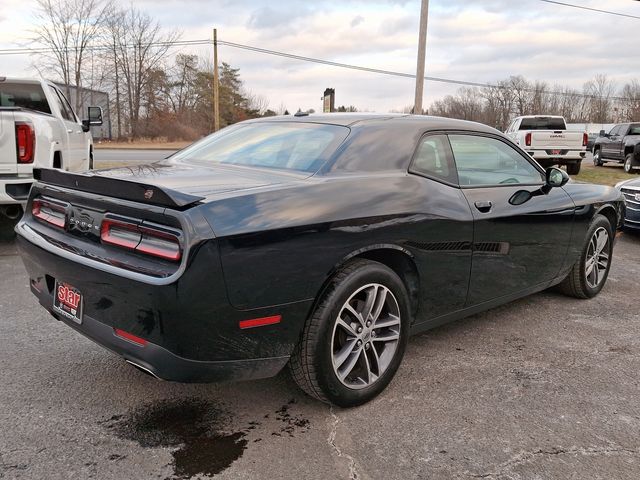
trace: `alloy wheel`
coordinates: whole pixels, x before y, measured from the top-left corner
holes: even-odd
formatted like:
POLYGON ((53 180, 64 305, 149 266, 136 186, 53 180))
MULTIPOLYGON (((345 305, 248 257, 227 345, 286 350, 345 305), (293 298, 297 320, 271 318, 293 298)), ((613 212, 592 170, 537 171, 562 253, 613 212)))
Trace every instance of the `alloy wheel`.
POLYGON ((332 364, 335 374, 342 384, 353 389, 360 389, 370 386, 380 378, 391 364, 399 344, 401 327, 400 310, 397 300, 388 288, 380 284, 369 284, 362 287, 352 294, 342 307, 334 324, 331 343, 332 364))
POLYGON ((588 285, 592 288, 598 287, 605 277, 609 262, 609 244, 610 240, 608 231, 603 227, 599 227, 594 233, 589 242, 585 264, 585 278, 588 285))

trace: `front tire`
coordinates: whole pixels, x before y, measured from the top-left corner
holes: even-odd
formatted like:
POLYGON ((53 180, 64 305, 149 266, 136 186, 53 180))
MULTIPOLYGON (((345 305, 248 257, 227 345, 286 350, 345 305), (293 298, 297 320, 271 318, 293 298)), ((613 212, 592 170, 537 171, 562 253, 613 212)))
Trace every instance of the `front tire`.
POLYGON ((580 257, 574 265, 568 276, 559 285, 561 291, 567 295, 582 299, 592 298, 596 296, 604 286, 608 277, 612 258, 614 237, 612 227, 608 219, 604 216, 599 214, 594 217, 586 236, 587 240, 580 257))
POLYGON ((378 262, 359 259, 346 265, 334 276, 324 291, 306 324, 300 341, 291 357, 289 366, 292 376, 300 388, 314 398, 343 407, 352 407, 368 402, 384 390, 395 374, 403 357, 409 334, 410 317, 409 298, 403 282, 393 270, 378 262))
POLYGON ((633 154, 627 154, 625 158, 624 167, 624 171, 629 174, 633 173, 635 167, 634 156, 633 154))

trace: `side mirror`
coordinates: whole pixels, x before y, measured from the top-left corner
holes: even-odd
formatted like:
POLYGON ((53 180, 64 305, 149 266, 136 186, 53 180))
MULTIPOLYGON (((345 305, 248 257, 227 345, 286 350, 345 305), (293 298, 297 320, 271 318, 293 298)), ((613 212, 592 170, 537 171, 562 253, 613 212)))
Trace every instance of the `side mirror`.
POLYGON ((599 136, 601 137, 605 137, 606 135, 606 134, 605 130, 600 130, 599 132, 599 136))
POLYGON ((546 169, 546 186, 550 188, 555 188, 564 186, 568 182, 570 178, 567 172, 556 167, 551 167, 546 169))
POLYGON ((89 126, 99 126, 103 124, 103 113, 101 107, 94 106, 90 106, 88 109, 88 122, 89 126))

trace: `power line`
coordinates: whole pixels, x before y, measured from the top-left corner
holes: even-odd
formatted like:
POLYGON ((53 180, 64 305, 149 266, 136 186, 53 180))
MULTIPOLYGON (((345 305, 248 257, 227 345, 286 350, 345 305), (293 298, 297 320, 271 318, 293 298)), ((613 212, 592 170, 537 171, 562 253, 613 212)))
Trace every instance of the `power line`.
MULTIPOLYGON (((218 44, 234 48, 301 61, 348 69, 397 77, 415 79, 417 75, 408 73, 344 63, 272 50, 239 43, 217 40, 218 44)), ((471 87, 506 89, 511 88, 507 85, 485 83, 429 76, 423 78, 428 81, 471 87)), ((213 45, 212 40, 208 39, 188 40, 169 42, 152 42, 143 47, 166 46, 184 46, 213 45)), ((56 49, 43 47, 34 49, 0 49, 0 55, 25 54, 35 54, 54 53, 56 49)), ((605 97, 576 92, 572 93, 553 91, 547 91, 543 93, 551 95, 572 96, 580 98, 603 98, 605 97)), ((94 45, 86 47, 85 51, 110 50, 114 47, 109 45, 94 45)), ((634 100, 630 98, 613 96, 609 99, 623 101, 634 100)), ((132 48, 139 47, 139 45, 121 45, 120 48, 132 48)), ((523 88, 522 91, 531 92, 537 92, 531 88, 523 88)))
POLYGON ((589 7, 551 0, 538 0, 545 3, 546 3, 585 10, 600 13, 612 15, 629 18, 636 19, 640 19, 640 16, 628 14, 606 10, 589 7))

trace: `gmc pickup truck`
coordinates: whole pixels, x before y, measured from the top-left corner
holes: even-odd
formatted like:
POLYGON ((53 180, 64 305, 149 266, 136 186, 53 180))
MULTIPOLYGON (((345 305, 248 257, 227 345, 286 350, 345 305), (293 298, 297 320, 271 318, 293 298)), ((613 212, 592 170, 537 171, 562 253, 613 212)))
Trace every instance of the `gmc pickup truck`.
POLYGON ((100 107, 88 107, 88 119, 81 122, 76 115, 65 96, 55 84, 46 81, 0 77, 0 214, 15 220, 21 215, 23 206, 27 200, 33 177, 33 167, 56 168, 71 171, 81 171, 93 168, 93 143, 89 126, 102 124, 102 112, 100 107))
POLYGON ((599 136, 594 143, 593 150, 593 161, 595 166, 602 166, 604 162, 616 162, 624 164, 624 171, 631 174, 635 168, 640 167, 640 123, 626 123, 615 125, 608 134, 601 130, 599 136))
POLYGON ((523 116, 515 118, 507 129, 505 133, 533 157, 542 167, 547 168, 554 165, 566 165, 567 173, 574 175, 580 173, 581 163, 586 154, 586 147, 589 135, 585 132, 567 130, 565 119, 561 116, 545 116, 523 116))

